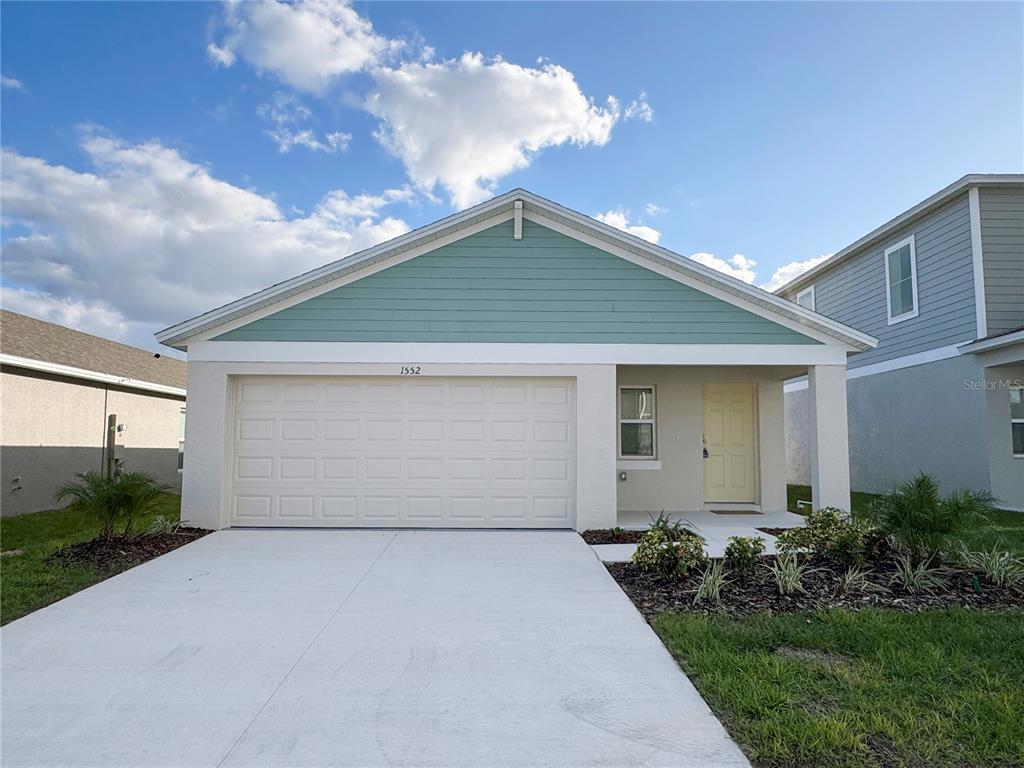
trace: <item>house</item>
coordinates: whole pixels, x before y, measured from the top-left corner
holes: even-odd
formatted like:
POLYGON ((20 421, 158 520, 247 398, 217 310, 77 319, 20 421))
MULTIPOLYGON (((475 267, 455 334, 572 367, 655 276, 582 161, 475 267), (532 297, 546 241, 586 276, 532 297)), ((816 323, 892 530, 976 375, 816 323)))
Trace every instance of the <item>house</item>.
POLYGON ((161 331, 158 340, 189 354, 189 401, 183 503, 192 522, 215 528, 230 526, 394 526, 588 529, 615 526, 620 511, 785 510, 783 381, 801 373, 810 375, 816 498, 822 503, 849 506, 844 371, 848 354, 873 348, 873 337, 520 189, 161 331))
MULTIPOLYGON (((1008 508, 1024 509, 1024 175, 968 175, 889 221, 778 290, 776 294, 837 321, 852 324, 878 338, 878 347, 851 355, 848 368, 848 394, 851 479, 854 489, 880 493, 922 471, 934 474, 945 488, 989 488, 1008 508)), ((810 481, 812 427, 806 415, 808 383, 800 380, 785 385, 788 473, 791 482, 810 481)))
POLYGON ((114 457, 126 470, 145 471, 175 490, 179 489, 185 402, 186 363, 178 360, 15 313, 0 310, 0 511, 5 516, 51 509, 58 505, 53 497, 58 486, 76 473, 90 470, 103 471, 107 464, 108 416, 117 415, 114 457))

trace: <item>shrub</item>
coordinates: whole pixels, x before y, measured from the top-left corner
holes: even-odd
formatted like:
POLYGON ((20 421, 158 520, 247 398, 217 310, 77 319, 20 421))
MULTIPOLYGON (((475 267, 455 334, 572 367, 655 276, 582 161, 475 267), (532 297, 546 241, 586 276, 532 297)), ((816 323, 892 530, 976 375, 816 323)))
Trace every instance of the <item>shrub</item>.
POLYGON ((694 603, 705 601, 711 602, 717 605, 721 604, 721 589, 731 581, 726 578, 723 559, 713 559, 705 568, 701 576, 695 591, 694 603))
POLYGON ((808 552, 828 557, 843 563, 861 563, 867 551, 877 544, 882 535, 873 526, 863 521, 848 518, 843 511, 836 508, 826 507, 809 513, 804 527, 784 530, 777 538, 777 550, 782 553, 808 552))
POLYGON ((641 570, 666 576, 679 576, 684 575, 694 568, 704 564, 707 560, 702 541, 698 536, 687 535, 678 540, 670 540, 663 530, 652 528, 641 537, 633 556, 633 561, 641 570))
POLYGON ((99 520, 101 527, 100 536, 108 538, 117 535, 126 537, 131 535, 136 516, 152 510, 168 487, 157 483, 149 474, 138 472, 125 473, 111 478, 94 471, 74 475, 78 480, 68 481, 59 487, 56 496, 58 503, 70 499, 70 508, 93 514, 99 520), (116 531, 119 521, 123 521, 123 527, 120 532, 116 531))
POLYGON ((674 519, 663 510, 656 517, 649 514, 651 521, 648 531, 659 531, 663 533, 667 540, 674 541, 690 536, 696 536, 692 524, 687 521, 683 520, 674 519))
POLYGON ((899 585, 905 591, 912 594, 931 593, 941 588, 944 582, 941 569, 929 567, 928 561, 919 561, 915 563, 907 554, 896 557, 896 571, 892 578, 892 583, 899 585))
POLYGON ((890 591, 885 587, 870 580, 873 571, 860 565, 854 565, 847 569, 840 578, 839 592, 845 594, 857 594, 884 593, 890 591))
POLYGON ((724 554, 725 564, 740 574, 742 578, 747 579, 754 574, 759 558, 765 551, 764 539, 759 537, 730 536, 724 554))
POLYGON ((803 583, 803 578, 809 570, 806 564, 800 564, 796 553, 785 553, 779 555, 768 569, 774 578, 779 594, 788 595, 797 592, 806 592, 803 583))
POLYGON ((898 549, 905 553, 913 564, 938 564, 944 551, 950 548, 969 525, 994 508, 995 499, 991 492, 959 489, 944 497, 940 496, 937 483, 933 477, 922 473, 913 480, 880 497, 868 510, 868 515, 890 538, 898 549))
POLYGON ((1007 588, 1014 588, 1024 583, 1024 561, 1007 551, 999 549, 999 542, 989 552, 972 552, 963 547, 961 554, 961 559, 964 564, 973 569, 982 572, 991 583, 997 586, 1007 588))

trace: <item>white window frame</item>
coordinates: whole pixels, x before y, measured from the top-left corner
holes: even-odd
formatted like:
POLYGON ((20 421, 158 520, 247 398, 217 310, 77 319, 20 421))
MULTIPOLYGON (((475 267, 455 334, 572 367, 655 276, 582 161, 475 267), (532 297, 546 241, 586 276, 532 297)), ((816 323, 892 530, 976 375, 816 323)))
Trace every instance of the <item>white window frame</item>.
POLYGON ((620 384, 617 389, 617 450, 619 460, 627 462, 656 462, 658 458, 657 425, 658 411, 658 399, 655 386, 648 384, 620 384), (624 455, 622 450, 621 429, 621 424, 646 424, 651 423, 652 429, 652 455, 648 456, 634 455, 624 455), (650 389, 652 398, 652 419, 623 419, 621 411, 621 393, 627 389, 631 390, 638 389, 650 389))
POLYGON ((918 284, 917 280, 915 235, 912 235, 885 249, 883 264, 887 314, 887 324, 891 325, 917 317, 919 312, 918 284), (891 292, 891 287, 889 275, 889 265, 890 255, 908 245, 910 246, 911 264, 911 280, 913 303, 913 310, 896 316, 892 315, 891 292))
POLYGON ((185 441, 185 434, 186 408, 182 407, 179 412, 179 429, 178 452, 178 473, 183 472, 183 460, 185 441))
POLYGON ((815 287, 813 284, 798 292, 796 296, 796 303, 799 305, 816 312, 815 291, 815 287), (810 298, 810 306, 808 307, 805 305, 801 304, 801 299, 809 294, 810 298))
MULTIPOLYGON (((1014 418, 1011 411, 1010 415, 1011 435, 1011 455, 1015 458, 1024 459, 1024 453, 1014 453, 1013 451, 1012 432, 1014 424, 1024 424, 1024 418, 1014 418)), ((1009 391, 1015 390, 1020 391, 1022 400, 1024 400, 1024 387, 1008 387, 1009 391)))

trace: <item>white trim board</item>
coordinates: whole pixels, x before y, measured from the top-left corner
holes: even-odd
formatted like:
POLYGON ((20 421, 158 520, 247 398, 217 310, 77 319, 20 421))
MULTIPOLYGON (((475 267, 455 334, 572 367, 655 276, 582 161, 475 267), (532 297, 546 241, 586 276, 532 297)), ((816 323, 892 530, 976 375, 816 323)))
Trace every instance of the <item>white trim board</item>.
POLYGON ((971 354, 988 351, 1005 347, 1010 346, 1017 343, 1024 342, 1024 328, 1014 331, 991 337, 974 340, 959 345, 958 349, 964 354, 971 354))
POLYGON ((109 384, 113 384, 121 387, 184 397, 186 396, 186 389, 92 371, 75 367, 6 354, 0 354, 0 364, 58 375, 109 384))
POLYGON ((846 351, 838 346, 811 344, 787 345, 702 344, 683 345, 649 344, 464 343, 284 342, 203 341, 192 343, 189 348, 189 362, 236 362, 383 363, 400 365, 505 363, 518 364, 620 364, 753 366, 776 365, 846 365, 846 351))
POLYGON ((846 344, 851 350, 865 350, 877 346, 877 339, 651 243, 602 223, 521 189, 517 189, 403 236, 337 261, 159 332, 155 337, 162 343, 182 350, 195 340, 204 340, 224 332, 232 325, 257 319, 259 311, 282 308, 296 302, 290 297, 318 295, 336 286, 336 281, 346 276, 365 276, 373 265, 394 258, 396 264, 405 254, 428 252, 452 240, 460 239, 487 225, 514 218, 517 202, 523 202, 523 216, 615 255, 630 254, 629 260, 655 271, 658 265, 666 269, 661 273, 742 307, 758 306, 757 313, 787 326, 794 323, 807 335, 823 334, 830 342, 846 344))
MULTIPOLYGON (((854 368, 848 368, 846 378, 849 380, 907 368, 957 357, 961 355, 961 344, 954 344, 893 359, 854 368)), ((802 377, 784 383, 784 392, 787 393, 807 389, 808 385, 806 377, 802 377)))
POLYGON ((985 290, 983 251, 981 226, 980 203, 980 195, 978 187, 972 187, 969 191, 969 212, 971 235, 971 242, 976 318, 976 337, 980 339, 987 335, 987 314, 985 290))

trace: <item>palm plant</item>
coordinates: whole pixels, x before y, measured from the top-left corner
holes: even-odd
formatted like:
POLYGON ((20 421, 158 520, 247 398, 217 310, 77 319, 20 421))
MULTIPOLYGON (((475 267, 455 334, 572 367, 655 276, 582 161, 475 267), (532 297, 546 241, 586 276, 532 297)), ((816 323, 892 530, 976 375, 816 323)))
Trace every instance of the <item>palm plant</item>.
POLYGON ((130 537, 136 517, 153 509, 163 493, 168 490, 167 486, 157 483, 154 478, 144 472, 129 472, 111 478, 94 471, 75 474, 77 479, 65 482, 57 489, 56 498, 59 503, 70 499, 70 508, 92 513, 101 524, 100 536, 107 538, 117 535, 130 537), (117 530, 119 521, 123 521, 123 527, 118 535, 117 530))
POLYGON ((909 558, 912 564, 938 564, 944 551, 948 550, 966 528, 983 514, 993 510, 996 499, 989 491, 959 489, 942 498, 937 483, 932 476, 922 473, 911 481, 880 497, 866 513, 909 558))

